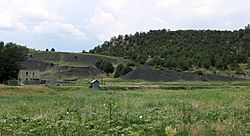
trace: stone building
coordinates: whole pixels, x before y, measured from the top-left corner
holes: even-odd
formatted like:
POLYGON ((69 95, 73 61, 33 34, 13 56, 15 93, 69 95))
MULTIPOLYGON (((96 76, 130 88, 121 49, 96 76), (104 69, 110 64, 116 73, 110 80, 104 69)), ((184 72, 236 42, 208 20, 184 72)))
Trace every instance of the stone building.
MULTIPOLYGON (((40 80, 40 71, 38 70, 20 70, 18 76, 18 80, 25 84, 33 82, 41 81, 40 80)), ((32 83, 34 84, 36 83, 32 83)))

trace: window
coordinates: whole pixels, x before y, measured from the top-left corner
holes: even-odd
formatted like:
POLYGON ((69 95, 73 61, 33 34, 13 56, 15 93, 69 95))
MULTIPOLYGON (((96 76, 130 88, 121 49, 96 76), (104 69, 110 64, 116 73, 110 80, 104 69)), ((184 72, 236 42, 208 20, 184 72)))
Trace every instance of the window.
POLYGON ((35 74, 33 71, 33 76, 34 78, 35 74))
POLYGON ((26 76, 28 76, 28 72, 26 72, 26 76))

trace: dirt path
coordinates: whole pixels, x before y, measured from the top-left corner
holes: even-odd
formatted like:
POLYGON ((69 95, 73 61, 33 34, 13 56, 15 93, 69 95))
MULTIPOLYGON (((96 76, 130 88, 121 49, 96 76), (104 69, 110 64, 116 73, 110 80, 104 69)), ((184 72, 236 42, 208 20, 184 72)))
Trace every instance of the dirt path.
POLYGON ((0 90, 0 95, 4 95, 17 94, 31 94, 31 92, 25 92, 21 91, 23 92, 10 91, 4 90, 0 90))

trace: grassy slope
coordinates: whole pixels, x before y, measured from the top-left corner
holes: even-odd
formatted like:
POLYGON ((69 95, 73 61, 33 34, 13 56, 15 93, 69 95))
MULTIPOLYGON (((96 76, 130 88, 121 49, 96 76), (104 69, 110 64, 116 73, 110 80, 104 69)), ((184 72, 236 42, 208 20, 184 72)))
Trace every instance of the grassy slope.
MULTIPOLYGON (((35 51, 30 51, 28 59, 33 60, 39 60, 37 61, 52 63, 56 65, 56 67, 48 69, 44 71, 41 71, 41 77, 44 79, 57 79, 59 78, 58 71, 58 67, 64 66, 79 67, 90 67, 95 66, 95 63, 99 60, 103 60, 111 62, 114 66, 117 66, 119 64, 126 64, 132 61, 128 60, 126 60, 121 58, 115 57, 106 56, 102 55, 98 55, 86 53, 79 53, 59 52, 55 52, 35 51)), ((61 75, 61 79, 67 79, 82 78, 86 78, 86 76, 81 76, 75 75, 71 76, 61 75)), ((101 76, 105 76, 104 75, 100 75, 101 76)), ((94 74, 93 77, 95 77, 94 74)), ((96 77, 99 77, 99 75, 98 76, 96 77)))
POLYGON ((115 65, 117 65, 121 63, 127 63, 131 61, 123 59, 122 58, 106 56, 102 55, 98 55, 86 53, 77 53, 59 52, 52 52, 36 51, 32 51, 31 50, 29 59, 42 60, 40 61, 48 62, 60 65, 61 66, 73 66, 77 67, 86 66, 94 66, 97 60, 105 60, 110 62, 114 64, 115 65), (32 54, 32 58, 31 56, 32 54), (76 57, 78 58, 75 58, 76 57))
MULTIPOLYGON (((0 86, 0 90, 12 92, 16 93, 0 95, 0 135, 90 135, 122 135, 165 135, 165 128, 167 127, 170 134, 176 129, 178 135, 245 135, 250 134, 250 104, 250 87, 249 82, 244 81, 238 82, 213 82, 209 83, 193 82, 185 82, 159 83, 160 85, 171 86, 220 86, 214 89, 180 90, 176 91, 172 90, 149 90, 143 91, 139 90, 129 91, 104 91, 92 90, 87 87, 87 80, 83 80, 72 84, 61 86, 52 86, 48 87, 44 86, 36 87, 32 86, 16 87, 12 87, 0 86), (23 93, 18 94, 19 91, 23 93)), ((148 86, 155 85, 155 83, 139 81, 135 82, 129 82, 121 80, 115 80, 107 79, 104 86, 122 86, 126 84, 127 86, 137 85, 148 86)))

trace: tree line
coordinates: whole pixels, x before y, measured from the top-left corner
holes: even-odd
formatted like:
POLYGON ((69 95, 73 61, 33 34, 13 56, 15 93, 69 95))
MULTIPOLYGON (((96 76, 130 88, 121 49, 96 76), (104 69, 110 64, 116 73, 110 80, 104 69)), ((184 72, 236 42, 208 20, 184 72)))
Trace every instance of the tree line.
POLYGON ((29 49, 24 46, 21 46, 14 43, 8 43, 0 42, 0 81, 1 83, 10 79, 17 79, 18 73, 19 71, 22 67, 22 62, 26 59, 29 49))
POLYGON ((137 32, 133 35, 120 35, 116 37, 112 37, 110 41, 106 41, 101 45, 99 45, 90 51, 90 53, 113 56, 120 57, 127 59, 131 59, 137 62, 142 64, 147 63, 157 68, 162 69, 176 70, 185 71, 190 70, 196 68, 215 68, 223 70, 228 69, 237 69, 240 63, 245 63, 250 62, 250 24, 243 29, 232 31, 204 30, 182 30, 172 31, 164 29, 162 30, 151 30, 148 32, 137 32))

